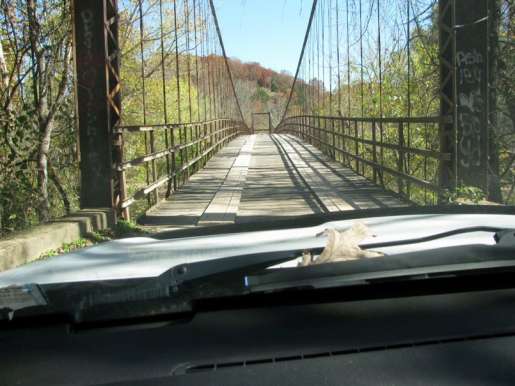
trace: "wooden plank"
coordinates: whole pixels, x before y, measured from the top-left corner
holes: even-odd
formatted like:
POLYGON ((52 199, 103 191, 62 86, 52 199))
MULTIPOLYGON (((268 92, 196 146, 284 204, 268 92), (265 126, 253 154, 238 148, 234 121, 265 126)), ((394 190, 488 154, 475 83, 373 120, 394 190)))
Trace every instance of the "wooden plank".
MULTIPOLYGON (((407 180, 427 189, 437 192, 440 190, 439 186, 428 181, 423 180, 413 176, 403 173, 397 171, 397 170, 387 167, 353 154, 345 151, 341 149, 335 148, 336 152, 339 152, 368 165, 374 168, 380 168, 384 171, 393 175, 400 178, 407 180)), ((331 145, 323 141, 319 141, 320 143, 329 146, 331 145)), ((317 138, 308 134, 307 137, 317 138)))
POLYGON ((261 220, 273 221, 273 219, 315 213, 406 205, 400 199, 347 168, 323 155, 321 151, 292 135, 259 133, 254 135, 240 136, 228 144, 223 148, 170 199, 159 204, 147 213, 144 223, 150 226, 160 226, 164 229, 200 226, 216 223, 240 223, 261 220))
POLYGON ((198 225, 216 224, 225 223, 231 223, 235 221, 237 214, 250 162, 252 150, 255 142, 256 135, 249 135, 246 140, 234 162, 226 176, 225 180, 202 215, 198 222, 198 225))
MULTIPOLYGON (((153 226, 158 226, 164 229, 173 229, 196 226, 200 218, 222 185, 241 148, 245 142, 247 136, 239 136, 228 143, 215 155, 211 158, 203 168, 189 178, 188 182, 184 185, 173 195, 167 200, 161 202, 147 212, 146 216, 142 220, 144 225, 153 226)), ((205 153, 212 149, 206 149, 205 153)))

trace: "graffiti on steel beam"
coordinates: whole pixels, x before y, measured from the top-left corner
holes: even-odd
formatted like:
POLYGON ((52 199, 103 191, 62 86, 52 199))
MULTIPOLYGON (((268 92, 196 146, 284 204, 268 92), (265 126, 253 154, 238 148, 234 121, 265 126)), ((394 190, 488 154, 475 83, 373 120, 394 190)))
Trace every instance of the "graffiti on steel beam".
POLYGON ((456 56, 459 88, 463 90, 459 92, 458 99, 459 103, 458 118, 461 125, 461 135, 458 146, 460 155, 459 160, 461 166, 467 168, 480 166, 481 162, 481 122, 479 117, 482 116, 484 107, 484 100, 481 93, 483 58, 481 54, 475 49, 467 52, 459 51, 456 56))
MULTIPOLYGON (((86 131, 90 148, 93 148, 96 140, 97 132, 97 120, 95 104, 95 95, 94 93, 97 81, 98 70, 95 64, 93 49, 94 30, 94 14, 91 10, 87 9, 80 12, 80 18, 82 22, 83 32, 83 44, 85 48, 82 59, 83 71, 80 72, 79 85, 88 94, 84 105, 85 109, 84 113, 86 125, 86 131)), ((89 165, 96 165, 99 161, 99 157, 97 152, 90 151, 86 154, 89 165)), ((89 171, 97 176, 100 176, 99 170, 95 168, 95 171, 89 171)))

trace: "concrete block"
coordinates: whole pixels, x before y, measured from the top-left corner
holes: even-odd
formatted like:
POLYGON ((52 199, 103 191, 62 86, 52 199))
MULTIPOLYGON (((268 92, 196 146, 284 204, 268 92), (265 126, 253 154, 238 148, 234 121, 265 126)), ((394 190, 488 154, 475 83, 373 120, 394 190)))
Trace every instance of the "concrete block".
POLYGON ((73 242, 85 236, 91 232, 101 230, 113 226, 115 222, 115 218, 113 210, 108 208, 96 208, 92 209, 82 209, 70 215, 52 221, 46 224, 36 226, 28 230, 10 235, 7 238, 0 240, 0 272, 22 265, 37 259, 42 254, 50 250, 58 248, 64 244, 73 242))

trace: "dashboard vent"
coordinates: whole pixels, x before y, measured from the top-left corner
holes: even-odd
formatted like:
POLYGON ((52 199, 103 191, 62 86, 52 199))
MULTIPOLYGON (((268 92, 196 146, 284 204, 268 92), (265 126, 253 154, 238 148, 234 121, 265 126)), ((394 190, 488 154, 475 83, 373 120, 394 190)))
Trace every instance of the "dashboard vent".
POLYGON ((368 352, 407 348, 458 342, 496 338, 503 337, 514 336, 515 333, 511 332, 507 333, 502 333, 462 337, 456 337, 423 341, 364 347, 315 353, 311 353, 295 355, 266 358, 255 358, 246 360, 215 363, 199 364, 186 364, 175 369, 172 373, 174 375, 180 375, 201 372, 217 371, 229 368, 246 367, 256 365, 285 362, 290 361, 296 361, 326 357, 338 356, 368 352))

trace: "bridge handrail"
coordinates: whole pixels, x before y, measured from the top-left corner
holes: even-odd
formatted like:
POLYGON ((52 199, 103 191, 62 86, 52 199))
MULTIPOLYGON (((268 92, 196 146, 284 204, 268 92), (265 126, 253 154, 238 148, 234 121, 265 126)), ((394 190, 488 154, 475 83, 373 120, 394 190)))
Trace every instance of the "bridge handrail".
POLYGON ((348 117, 342 116, 320 115, 299 115, 290 117, 284 119, 283 125, 289 120, 297 118, 317 118, 329 120, 339 120, 355 122, 366 122, 401 123, 399 122, 408 123, 447 123, 452 122, 452 116, 440 116, 418 117, 348 117))
POLYGON ((427 137, 425 147, 417 147, 406 144, 405 132, 417 125, 436 126, 448 121, 450 117, 353 117, 310 115, 300 115, 287 117, 275 132, 288 132, 317 147, 332 158, 344 163, 353 170, 359 174, 411 201, 428 203, 428 196, 434 203, 443 192, 438 183, 439 162, 450 161, 451 154, 428 147, 427 137), (411 160, 416 157, 422 157, 418 162, 423 173, 406 165, 411 160), (387 141, 378 139, 378 133, 384 133, 386 130, 390 135, 387 141), (394 153, 386 163, 383 154, 387 150, 394 153))
POLYGON ((117 164, 115 167, 117 171, 125 170, 138 165, 165 157, 165 156, 170 155, 198 144, 203 141, 219 133, 224 132, 228 130, 234 129, 238 129, 238 126, 230 126, 225 128, 219 129, 209 134, 207 134, 195 140, 182 144, 173 146, 161 151, 156 152, 148 153, 140 157, 135 158, 117 164))
POLYGON ((121 125, 115 128, 114 131, 115 133, 130 132, 136 132, 153 131, 167 129, 174 129, 208 124, 216 122, 240 122, 227 118, 222 118, 218 119, 213 119, 205 121, 192 122, 182 123, 169 123, 138 125, 121 125))
MULTIPOLYGON (((334 133, 335 137, 340 137, 356 141, 363 144, 380 146, 394 150, 400 150, 406 153, 411 153, 424 156, 431 157, 443 160, 450 160, 450 154, 437 151, 430 150, 411 147, 401 146, 402 145, 380 142, 352 136, 347 134, 339 133, 334 133)), ((332 131, 325 128, 317 127, 301 123, 296 123, 296 125, 309 128, 319 130, 328 133, 333 134, 332 131)), ((284 125, 291 125, 287 121, 284 125)))
POLYGON ((115 141, 121 143, 123 148, 127 141, 128 136, 142 134, 146 135, 157 130, 168 130, 172 142, 166 148, 158 151, 149 151, 147 146, 145 154, 129 159, 122 159, 114 163, 113 168, 118 177, 118 181, 122 184, 120 202, 117 203, 119 210, 124 211, 128 214, 128 208, 139 200, 146 198, 150 201, 157 201, 158 194, 155 194, 157 189, 168 183, 167 196, 184 184, 195 167, 201 164, 198 168, 202 167, 219 148, 246 130, 244 123, 230 119, 222 118, 201 122, 143 125, 131 125, 119 126, 115 132, 115 141), (127 171, 132 168, 152 163, 152 171, 157 170, 155 162, 166 157, 166 174, 147 173, 148 183, 131 194, 127 194, 127 171), (174 143, 177 136, 175 132, 179 128, 179 143, 174 143), (189 136, 185 131, 189 129, 189 136))

